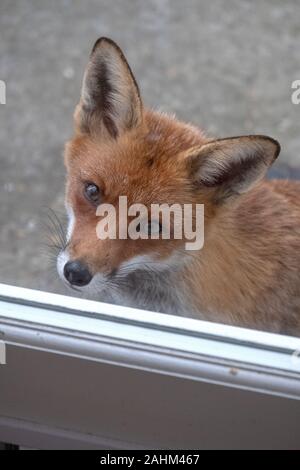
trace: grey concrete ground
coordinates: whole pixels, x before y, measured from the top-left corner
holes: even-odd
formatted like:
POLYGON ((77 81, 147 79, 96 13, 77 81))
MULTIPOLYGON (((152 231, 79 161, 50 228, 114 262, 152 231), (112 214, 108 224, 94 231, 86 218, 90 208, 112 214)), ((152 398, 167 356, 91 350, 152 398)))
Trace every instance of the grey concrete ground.
POLYGON ((212 135, 223 136, 253 133, 266 133, 280 140, 282 144, 281 162, 296 167, 300 164, 300 107, 291 103, 291 82, 300 78, 300 2, 296 0, 109 0, 0 0, 0 78, 7 82, 7 105, 0 105, 0 218, 1 230, 0 259, 0 282, 59 292, 65 292, 42 251, 45 238, 39 222, 43 207, 48 206, 63 212, 63 195, 64 173, 62 154, 64 141, 70 137, 72 130, 71 114, 78 98, 83 69, 91 46, 97 37, 105 35, 117 41, 124 50, 139 82, 145 102, 151 106, 174 112, 180 117, 200 125, 212 135))

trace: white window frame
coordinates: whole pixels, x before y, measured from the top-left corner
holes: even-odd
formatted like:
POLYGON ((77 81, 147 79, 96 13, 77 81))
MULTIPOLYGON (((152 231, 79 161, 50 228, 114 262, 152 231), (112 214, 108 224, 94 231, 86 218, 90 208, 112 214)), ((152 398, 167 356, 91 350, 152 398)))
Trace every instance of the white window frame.
POLYGON ((0 366, 0 440, 37 448, 151 448, 160 446, 173 448, 193 446, 199 441, 199 448, 240 448, 275 447, 294 448, 300 435, 300 357, 300 339, 169 315, 150 312, 0 284, 0 338, 7 346, 7 364, 0 366), (183 435, 182 442, 171 426, 159 422, 162 411, 156 415, 155 410, 161 406, 156 395, 153 405, 153 424, 146 413, 144 425, 131 418, 136 412, 134 400, 137 392, 124 378, 124 367, 131 378, 134 370, 138 371, 135 376, 146 403, 152 402, 152 392, 148 384, 169 384, 170 390, 162 392, 176 397, 177 389, 180 395, 169 411, 170 424, 178 416, 183 435), (228 424, 236 415, 237 425, 231 429, 231 435, 220 437, 216 431, 218 418, 212 409, 204 424, 209 431, 203 436, 192 415, 185 421, 184 409, 194 389, 195 413, 204 406, 199 416, 199 421, 211 402, 210 393, 224 401, 223 418, 228 424), (55 395, 58 403, 53 404, 54 412, 49 416, 42 403, 46 392, 42 396, 36 383, 26 383, 26 376, 30 375, 30 366, 18 360, 10 362, 10 357, 19 358, 23 355, 38 364, 36 373, 44 387, 48 380, 49 400, 55 395), (100 374, 123 377, 123 385, 118 391, 114 387, 99 417, 95 408, 102 408, 100 374), (87 401, 81 402, 77 397, 85 394, 82 380, 89 366, 95 369, 95 386, 90 396, 91 410, 87 401), (58 367, 65 367, 73 386, 68 394, 60 388, 61 376, 53 374, 54 362, 58 367), (127 423, 123 431, 121 426, 111 429, 108 413, 117 413, 121 423, 127 423), (118 394, 129 396, 127 406, 115 411, 118 394), (286 421, 289 431, 276 427, 279 403, 282 409, 281 422, 286 421), (64 400, 66 408, 75 409, 72 418, 58 411, 64 408, 64 400), (15 395, 18 388, 26 390, 27 398, 23 401, 15 395), (268 417, 261 417, 261 402, 269 413, 268 417), (259 434, 258 427, 265 427, 263 439, 259 434), (24 378, 24 367, 28 369, 24 378), (82 417, 78 411, 84 409, 82 417))

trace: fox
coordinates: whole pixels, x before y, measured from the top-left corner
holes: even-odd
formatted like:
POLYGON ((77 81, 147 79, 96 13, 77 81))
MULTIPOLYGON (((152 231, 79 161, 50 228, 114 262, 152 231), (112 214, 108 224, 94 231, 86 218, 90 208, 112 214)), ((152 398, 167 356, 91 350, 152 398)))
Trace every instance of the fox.
POLYGON ((296 181, 266 179, 266 173, 280 153, 280 145, 275 139, 262 135, 250 135, 222 138, 207 137, 204 131, 194 125, 180 121, 176 117, 144 106, 136 79, 122 51, 114 41, 101 36, 93 46, 84 74, 80 98, 74 113, 74 134, 65 146, 64 159, 66 170, 65 204, 68 217, 66 240, 57 257, 57 270, 62 280, 85 296, 94 295, 97 300, 158 312, 184 316, 235 326, 295 336, 300 335, 300 183, 296 181), (149 209, 152 203, 204 204, 204 243, 202 249, 191 251, 185 249, 185 239, 108 239, 98 239, 96 229, 99 219, 96 208, 108 203, 117 208, 118 199, 125 194, 129 204, 142 203, 149 209))

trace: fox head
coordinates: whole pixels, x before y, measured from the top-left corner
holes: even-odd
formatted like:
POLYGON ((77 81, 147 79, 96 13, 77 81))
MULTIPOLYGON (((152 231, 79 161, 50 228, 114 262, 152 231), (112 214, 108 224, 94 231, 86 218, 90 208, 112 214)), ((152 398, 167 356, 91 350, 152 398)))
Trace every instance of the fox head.
MULTIPOLYGON (((80 100, 75 111, 75 135, 65 146, 65 163, 67 171, 66 206, 69 218, 66 247, 60 253, 58 259, 59 275, 71 285, 82 288, 88 285, 99 288, 115 277, 122 287, 122 280, 133 272, 142 271, 160 272, 177 267, 199 253, 185 253, 185 238, 175 239, 172 235, 174 228, 171 221, 171 239, 131 238, 99 239, 96 229, 100 219, 96 209, 105 203, 115 207, 118 213, 119 196, 126 196, 128 205, 142 204, 150 210, 151 204, 205 204, 205 235, 208 236, 220 211, 227 210, 262 178, 279 153, 279 144, 267 136, 246 136, 214 140, 206 138, 200 130, 190 125, 179 122, 175 118, 144 108, 138 86, 130 68, 120 48, 112 41, 103 37, 94 44, 84 76, 80 100)), ((156 229, 159 235, 162 230, 161 221, 157 220, 156 229)), ((146 223, 145 227, 154 227, 146 223)))

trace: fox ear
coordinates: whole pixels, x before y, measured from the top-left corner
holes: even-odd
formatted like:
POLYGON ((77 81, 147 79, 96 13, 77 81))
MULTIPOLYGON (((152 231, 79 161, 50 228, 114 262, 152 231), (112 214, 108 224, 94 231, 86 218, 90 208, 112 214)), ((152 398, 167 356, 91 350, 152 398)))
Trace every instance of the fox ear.
POLYGON ((96 42, 92 50, 89 62, 86 68, 83 80, 80 104, 76 107, 75 118, 76 122, 82 132, 96 132, 103 131, 115 138, 121 133, 138 125, 142 119, 142 105, 139 90, 130 68, 120 48, 112 41, 106 38, 100 38, 96 42))
POLYGON ((266 136, 248 136, 236 137, 212 141, 204 145, 197 149, 192 149, 187 156, 187 160, 193 181, 199 187, 213 188, 216 201, 219 202, 231 196, 243 193, 249 190, 260 180, 265 176, 267 170, 278 156, 280 151, 280 146, 278 142, 271 138, 266 136))

